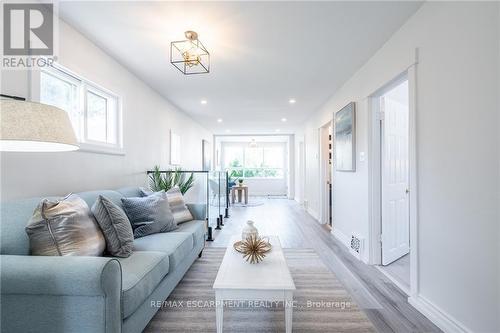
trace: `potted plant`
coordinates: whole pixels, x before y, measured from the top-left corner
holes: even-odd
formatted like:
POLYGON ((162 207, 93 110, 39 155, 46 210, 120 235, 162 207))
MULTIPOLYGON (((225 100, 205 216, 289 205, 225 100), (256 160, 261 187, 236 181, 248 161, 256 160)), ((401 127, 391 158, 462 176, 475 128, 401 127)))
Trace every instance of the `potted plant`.
POLYGON ((150 190, 155 192, 165 190, 163 191, 167 191, 176 186, 178 186, 180 190, 183 195, 194 185, 194 174, 192 173, 187 177, 186 173, 183 173, 181 168, 177 168, 173 170, 167 170, 172 172, 164 173, 160 172, 160 167, 155 165, 153 172, 149 176, 149 184, 150 190))
POLYGON ((243 178, 239 178, 238 180, 239 186, 242 186, 244 181, 244 179, 243 178))
POLYGON ((238 177, 238 173, 236 170, 232 170, 228 177, 228 188, 232 188, 232 187, 237 185, 237 183, 242 181, 242 179, 238 177))

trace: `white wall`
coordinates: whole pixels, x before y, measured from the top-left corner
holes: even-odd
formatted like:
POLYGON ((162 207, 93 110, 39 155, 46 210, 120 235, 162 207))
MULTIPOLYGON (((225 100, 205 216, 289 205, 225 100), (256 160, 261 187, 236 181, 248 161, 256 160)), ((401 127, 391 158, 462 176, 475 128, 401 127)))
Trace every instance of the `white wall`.
MULTIPOLYGON (((61 21, 59 28, 60 46, 59 63, 74 72, 114 92, 123 98, 123 123, 125 156, 111 155, 82 152, 56 153, 1 153, 2 200, 25 197, 48 195, 59 195, 86 190, 107 188, 111 189, 131 185, 145 185, 147 178, 145 172, 156 164, 167 167, 169 162, 169 132, 171 128, 181 135, 182 155, 182 167, 192 169, 201 169, 202 139, 211 141, 211 133, 176 108, 126 69, 71 27, 61 21)), ((26 97, 28 93, 27 71, 1 71, 1 93, 26 97)))
MULTIPOLYGON (((499 3, 443 2, 427 2, 349 81, 314 115, 300 131, 305 133, 307 182, 305 197, 312 212, 318 211, 318 128, 332 118, 332 113, 339 110, 350 101, 355 101, 357 108, 357 171, 353 173, 334 172, 334 227, 337 233, 348 235, 353 231, 368 239, 368 162, 359 162, 359 152, 368 152, 368 96, 402 72, 413 62, 415 49, 419 49, 419 62, 417 66, 417 136, 419 241, 420 289, 417 299, 430 316, 444 329, 480 332, 500 332, 499 217, 500 152, 499 147, 499 27, 499 3)), ((361 259, 368 260, 368 250, 361 259)))

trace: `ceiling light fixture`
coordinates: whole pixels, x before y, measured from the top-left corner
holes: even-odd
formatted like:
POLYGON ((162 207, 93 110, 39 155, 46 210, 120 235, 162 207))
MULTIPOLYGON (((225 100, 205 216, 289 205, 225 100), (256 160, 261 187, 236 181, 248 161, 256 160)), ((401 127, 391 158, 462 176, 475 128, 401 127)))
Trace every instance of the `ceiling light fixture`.
POLYGON ((217 120, 218 123, 222 123, 223 121, 223 119, 219 118, 217 120))
POLYGON ((198 39, 198 34, 193 31, 186 31, 185 34, 186 40, 171 42, 170 55, 170 62, 180 71, 186 75, 210 73, 210 54, 202 43, 198 39))
POLYGON ((207 104, 207 100, 204 99, 199 102, 203 105, 206 105, 207 104))
POLYGON ((286 122, 288 120, 285 118, 281 118, 282 123, 283 122, 286 122))
POLYGON ((296 102, 296 100, 292 98, 290 99, 289 100, 290 105, 291 104, 295 104, 296 102))
POLYGON ((280 132, 280 129, 276 129, 275 132, 280 132))

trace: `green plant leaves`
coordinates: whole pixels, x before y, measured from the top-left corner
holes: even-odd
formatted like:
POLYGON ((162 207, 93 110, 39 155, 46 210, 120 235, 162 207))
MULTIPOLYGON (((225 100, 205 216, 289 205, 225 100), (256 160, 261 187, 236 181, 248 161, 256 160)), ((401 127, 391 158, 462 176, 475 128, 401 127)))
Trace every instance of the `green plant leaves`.
POLYGON ((178 186, 180 190, 183 195, 194 185, 194 175, 192 172, 186 180, 186 173, 182 172, 182 168, 177 168, 174 170, 169 169, 167 172, 161 172, 160 168, 157 164, 153 169, 153 173, 149 173, 149 187, 151 191, 157 192, 162 190, 167 191, 176 186, 178 186))

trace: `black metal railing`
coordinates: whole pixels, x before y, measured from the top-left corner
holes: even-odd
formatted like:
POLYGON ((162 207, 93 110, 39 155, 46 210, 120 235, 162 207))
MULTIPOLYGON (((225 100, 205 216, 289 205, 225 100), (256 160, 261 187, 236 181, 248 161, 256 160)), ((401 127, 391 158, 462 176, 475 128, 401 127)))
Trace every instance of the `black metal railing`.
POLYGON ((206 237, 207 241, 214 241, 213 229, 220 230, 224 225, 224 218, 229 218, 229 194, 228 173, 225 171, 213 171, 191 170, 177 170, 160 170, 156 171, 150 170, 146 172, 148 176, 156 172, 163 174, 179 173, 187 175, 193 174, 195 177, 192 189, 186 192, 186 199, 196 200, 200 203, 200 196, 203 193, 205 203, 206 237))

